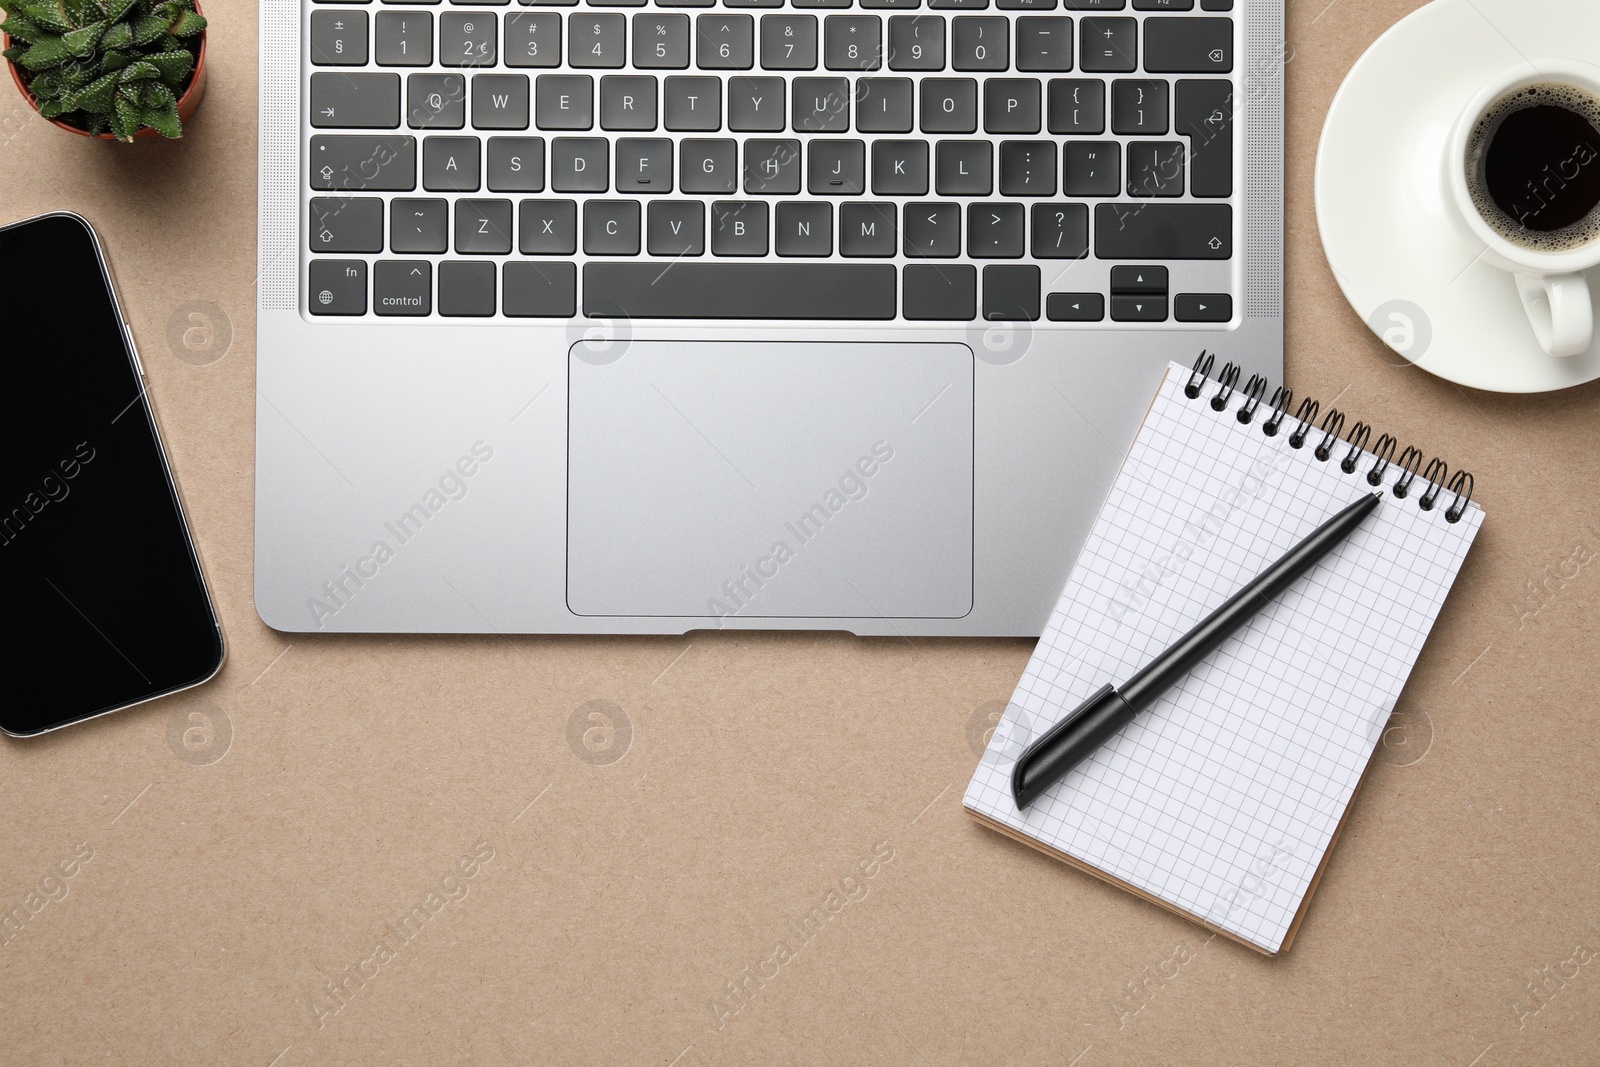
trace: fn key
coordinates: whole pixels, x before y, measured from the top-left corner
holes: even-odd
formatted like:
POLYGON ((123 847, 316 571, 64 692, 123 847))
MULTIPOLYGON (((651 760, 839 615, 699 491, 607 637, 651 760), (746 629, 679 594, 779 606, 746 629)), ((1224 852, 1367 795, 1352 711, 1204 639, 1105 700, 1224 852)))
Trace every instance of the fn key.
POLYGON ((367 263, 362 260, 315 259, 309 263, 307 295, 310 314, 322 316, 337 315, 365 315, 367 308, 367 263))

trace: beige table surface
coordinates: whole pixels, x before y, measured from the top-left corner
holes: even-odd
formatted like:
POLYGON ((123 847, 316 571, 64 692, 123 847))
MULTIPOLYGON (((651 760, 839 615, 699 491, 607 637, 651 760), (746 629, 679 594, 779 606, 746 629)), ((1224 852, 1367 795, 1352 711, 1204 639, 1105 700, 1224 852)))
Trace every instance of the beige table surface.
POLYGON ((1416 0, 1291 0, 1288 39, 1288 380, 1299 392, 1325 397, 1474 473, 1488 520, 1420 662, 1291 952, 1269 960, 978 826, 960 808, 980 735, 1024 668, 1029 641, 860 639, 838 635, 693 634, 686 638, 312 637, 278 635, 255 617, 251 593, 257 11, 243 0, 211 0, 208 98, 181 144, 97 145, 52 129, 0 84, 0 222, 63 207, 87 214, 108 244, 231 647, 226 670, 204 690, 27 742, 0 742, 0 908, 18 907, 62 861, 90 857, 0 949, 0 1064, 214 1064, 881 1063, 1478 1065, 1600 1063, 1600 448, 1600 386, 1533 398, 1476 394, 1398 364, 1343 302, 1322 256, 1312 206, 1313 154, 1329 100, 1356 57, 1416 0), (589 701, 610 702, 615 728, 569 744, 569 724, 591 727, 589 701), (211 347, 183 345, 191 313, 214 319, 211 347))

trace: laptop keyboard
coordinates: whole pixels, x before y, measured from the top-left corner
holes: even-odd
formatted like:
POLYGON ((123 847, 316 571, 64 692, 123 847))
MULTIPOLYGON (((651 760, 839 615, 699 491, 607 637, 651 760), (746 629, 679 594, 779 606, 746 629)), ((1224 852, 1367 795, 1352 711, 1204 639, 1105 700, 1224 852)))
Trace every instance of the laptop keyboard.
POLYGON ((1228 323, 1234 312, 1234 0, 783 0, 357 1, 309 4, 304 289, 309 315, 531 320, 567 317, 942 322, 1029 320, 1087 324, 1228 323))

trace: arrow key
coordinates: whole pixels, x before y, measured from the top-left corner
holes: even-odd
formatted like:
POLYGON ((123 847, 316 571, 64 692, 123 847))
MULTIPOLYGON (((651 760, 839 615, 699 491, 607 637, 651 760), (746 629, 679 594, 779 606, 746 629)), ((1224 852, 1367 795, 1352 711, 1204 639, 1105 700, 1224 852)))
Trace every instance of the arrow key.
POLYGON ((1164 322, 1168 319, 1167 300, 1165 294, 1153 295, 1125 295, 1113 294, 1111 298, 1111 317, 1113 321, 1124 322, 1164 322))
POLYGON ((1098 322, 1104 320, 1105 310, 1105 300, 1103 295, 1098 293, 1052 293, 1046 297, 1046 315, 1049 320, 1065 322, 1098 322))
POLYGON ((1169 272, 1165 266, 1135 266, 1114 266, 1111 271, 1111 291, 1116 294, 1166 294, 1169 283, 1169 272))
POLYGON ((1174 300, 1174 311, 1176 320, 1182 322, 1213 323, 1226 323, 1232 319, 1232 299, 1230 294, 1178 294, 1174 300))

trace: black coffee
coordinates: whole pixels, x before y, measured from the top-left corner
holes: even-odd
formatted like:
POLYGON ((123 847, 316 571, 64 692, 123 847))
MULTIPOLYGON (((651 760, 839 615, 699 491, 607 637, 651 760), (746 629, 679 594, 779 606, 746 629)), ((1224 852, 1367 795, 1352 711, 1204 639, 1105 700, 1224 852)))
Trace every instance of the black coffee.
POLYGON ((1542 252, 1560 252, 1582 247, 1600 238, 1600 98, 1573 86, 1546 84, 1520 89, 1493 104, 1478 122, 1469 141, 1467 157, 1469 187, 1478 210, 1497 233, 1522 246, 1542 252))

